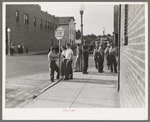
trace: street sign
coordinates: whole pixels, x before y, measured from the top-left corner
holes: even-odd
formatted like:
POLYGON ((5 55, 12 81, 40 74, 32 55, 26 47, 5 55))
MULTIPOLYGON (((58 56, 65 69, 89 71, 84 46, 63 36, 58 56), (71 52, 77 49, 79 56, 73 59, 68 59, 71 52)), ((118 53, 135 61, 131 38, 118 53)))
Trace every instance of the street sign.
POLYGON ((81 40, 79 39, 80 40, 75 40, 76 45, 77 44, 81 44, 81 40))
POLYGON ((64 35, 64 31, 62 27, 58 27, 55 31, 55 36, 57 40, 58 40, 62 39, 64 35))

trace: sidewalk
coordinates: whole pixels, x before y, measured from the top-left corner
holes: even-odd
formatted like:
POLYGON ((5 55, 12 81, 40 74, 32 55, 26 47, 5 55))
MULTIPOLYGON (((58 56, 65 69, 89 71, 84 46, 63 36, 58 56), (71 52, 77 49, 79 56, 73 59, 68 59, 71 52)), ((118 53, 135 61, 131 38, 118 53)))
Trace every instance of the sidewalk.
POLYGON ((98 73, 96 69, 92 68, 93 69, 89 69, 89 74, 85 75, 84 75, 80 72, 74 72, 74 78, 71 80, 67 81, 63 80, 58 83, 54 86, 45 91, 45 92, 34 99, 27 104, 21 107, 26 108, 118 108, 120 107, 119 94, 117 91, 117 74, 113 73, 110 73, 110 70, 106 69, 104 69, 105 73, 98 73))

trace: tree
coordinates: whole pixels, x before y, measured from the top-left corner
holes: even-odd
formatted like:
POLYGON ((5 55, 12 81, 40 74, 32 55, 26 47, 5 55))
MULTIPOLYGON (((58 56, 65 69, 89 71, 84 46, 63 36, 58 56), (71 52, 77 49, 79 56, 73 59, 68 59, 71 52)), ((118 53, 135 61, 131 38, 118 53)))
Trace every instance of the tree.
POLYGON ((77 31, 76 32, 76 39, 80 39, 81 37, 81 31, 79 30, 77 31))

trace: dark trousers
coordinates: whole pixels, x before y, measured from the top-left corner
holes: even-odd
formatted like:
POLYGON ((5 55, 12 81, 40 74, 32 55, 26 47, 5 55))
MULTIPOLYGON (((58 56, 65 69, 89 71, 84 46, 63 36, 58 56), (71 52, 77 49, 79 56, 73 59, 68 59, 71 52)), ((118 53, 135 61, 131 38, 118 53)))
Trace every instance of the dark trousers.
POLYGON ((68 80, 70 79, 68 78, 72 79, 73 77, 73 73, 72 69, 73 71, 72 66, 72 60, 66 60, 66 64, 65 75, 65 79, 68 80))
POLYGON ((110 60, 111 72, 113 72, 113 65, 114 67, 114 71, 117 72, 117 70, 116 65, 117 67, 116 63, 116 59, 115 55, 110 55, 109 58, 110 60))
POLYGON ((98 69, 98 65, 99 67, 98 63, 98 59, 96 58, 94 58, 95 64, 96 69, 98 69))
POLYGON ((98 72, 101 72, 99 73, 103 72, 103 69, 104 57, 100 57, 99 59, 98 72))
POLYGON ((89 55, 88 52, 83 52, 83 61, 84 59, 83 67, 83 71, 81 72, 86 73, 87 73, 88 65, 88 59, 89 55))
POLYGON ((110 60, 109 55, 107 55, 106 59, 107 61, 107 65, 109 69, 110 64, 110 60))
POLYGON ((56 63, 55 61, 51 61, 50 64, 51 73, 50 74, 50 78, 51 82, 54 82, 54 71, 58 72, 57 73, 57 79, 59 79, 59 68, 56 63))
POLYGON ((66 64, 66 60, 62 60, 61 65, 61 76, 64 76, 65 74, 66 64))

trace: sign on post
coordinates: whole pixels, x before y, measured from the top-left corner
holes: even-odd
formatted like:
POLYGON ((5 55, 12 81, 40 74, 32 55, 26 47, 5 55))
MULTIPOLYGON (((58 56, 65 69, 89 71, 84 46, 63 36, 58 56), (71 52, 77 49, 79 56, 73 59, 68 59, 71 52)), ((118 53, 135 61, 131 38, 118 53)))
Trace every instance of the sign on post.
MULTIPOLYGON (((64 36, 64 31, 62 27, 58 27, 55 31, 55 36, 58 41, 59 39, 59 55, 60 53, 60 41, 64 36)), ((59 58, 59 67, 60 67, 60 56, 59 58)), ((59 68, 59 72, 60 72, 60 68, 59 68)))
POLYGON ((76 38, 75 43, 77 44, 81 44, 81 40, 79 39, 78 41, 76 38))
POLYGON ((64 35, 64 31, 62 27, 58 27, 55 31, 55 36, 57 40, 58 40, 62 39, 64 35))

